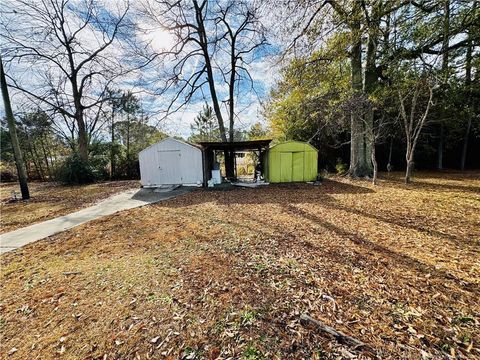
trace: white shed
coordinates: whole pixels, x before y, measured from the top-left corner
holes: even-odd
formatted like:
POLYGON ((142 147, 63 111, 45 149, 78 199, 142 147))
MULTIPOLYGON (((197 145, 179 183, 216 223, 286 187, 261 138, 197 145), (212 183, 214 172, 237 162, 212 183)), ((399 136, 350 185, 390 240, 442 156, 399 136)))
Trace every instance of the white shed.
POLYGON ((203 175, 202 150, 194 145, 172 138, 167 138, 146 148, 139 153, 139 159, 141 179, 142 186, 170 185, 199 185, 203 183, 203 175))

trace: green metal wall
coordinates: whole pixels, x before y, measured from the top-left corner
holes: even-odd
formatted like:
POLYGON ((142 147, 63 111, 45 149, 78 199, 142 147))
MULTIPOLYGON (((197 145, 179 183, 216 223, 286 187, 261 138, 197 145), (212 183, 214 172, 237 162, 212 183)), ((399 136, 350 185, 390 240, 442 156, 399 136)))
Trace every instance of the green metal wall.
POLYGON ((292 141, 288 141, 274 146, 270 148, 266 157, 266 180, 272 183, 297 182, 315 181, 318 171, 317 166, 318 152, 314 147, 307 143, 292 141))

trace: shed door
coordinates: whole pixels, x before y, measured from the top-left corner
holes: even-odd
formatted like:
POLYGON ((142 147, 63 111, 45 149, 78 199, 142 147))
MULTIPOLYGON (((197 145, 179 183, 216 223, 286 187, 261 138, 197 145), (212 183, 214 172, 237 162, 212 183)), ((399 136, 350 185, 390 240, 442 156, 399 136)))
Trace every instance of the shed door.
POLYGON ((309 151, 305 152, 305 166, 304 171, 305 181, 312 181, 316 180, 317 174, 317 156, 318 158, 317 152, 313 151, 309 151))
POLYGON ((299 182, 304 181, 304 152, 294 152, 292 155, 292 180, 295 182, 299 182))
POLYGON ((159 175, 158 184, 181 184, 182 182, 180 169, 179 169, 181 157, 181 152, 178 150, 159 150, 157 153, 157 160, 159 175))
POLYGON ((283 182, 291 182, 292 180, 292 153, 290 152, 283 152, 279 154, 281 155, 280 159, 280 181, 283 182))

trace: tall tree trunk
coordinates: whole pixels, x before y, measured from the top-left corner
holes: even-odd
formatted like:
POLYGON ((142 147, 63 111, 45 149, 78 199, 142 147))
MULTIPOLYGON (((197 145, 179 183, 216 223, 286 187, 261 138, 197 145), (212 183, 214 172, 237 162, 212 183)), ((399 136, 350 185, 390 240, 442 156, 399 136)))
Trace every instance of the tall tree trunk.
MULTIPOLYGON (((196 22, 198 26, 198 31, 204 59, 207 73, 207 79, 211 97, 214 111, 218 122, 221 140, 224 142, 233 141, 233 135, 230 135, 227 140, 227 133, 216 91, 213 71, 208 48, 208 41, 204 23, 202 9, 198 4, 198 0, 193 0, 195 11, 196 22)), ((229 150, 224 152, 226 174, 228 178, 234 178, 234 158, 229 150)))
POLYGON ((130 155, 130 117, 128 113, 127 116, 127 129, 126 148, 127 176, 129 179, 131 176, 130 155))
POLYGON ((232 142, 234 141, 234 108, 235 110, 234 101, 234 96, 235 82, 236 70, 235 47, 235 38, 232 38, 231 43, 231 62, 230 67, 231 65, 231 70, 229 84, 229 141, 232 142))
POLYGON ((376 158, 375 142, 371 146, 372 151, 371 152, 371 159, 373 166, 373 174, 372 181, 373 185, 377 185, 378 168, 378 164, 376 158))
POLYGON ((465 167, 468 150, 468 142, 470 134, 473 114, 472 111, 473 105, 473 101, 471 93, 471 80, 472 71, 471 73, 472 65, 472 52, 473 44, 469 34, 469 40, 467 48, 466 56, 465 79, 465 84, 467 91, 467 101, 468 105, 467 120, 467 125, 464 136, 462 150, 460 167, 463 172, 465 167))
MULTIPOLYGON (((366 138, 365 125, 364 119, 356 111, 352 111, 351 116, 351 133, 350 156, 350 163, 349 174, 353 177, 362 177, 371 176, 372 165, 370 155, 367 159, 367 152, 368 142, 366 138)), ((351 24, 352 46, 350 58, 351 64, 351 74, 352 88, 357 95, 363 93, 362 78, 362 55, 361 32, 361 24, 359 19, 354 19, 351 24)), ((358 13, 360 5, 354 2, 354 6, 358 13)))
MULTIPOLYGON (((444 91, 446 91, 448 83, 449 73, 448 75, 449 54, 448 50, 449 44, 450 15, 450 0, 444 0, 444 18, 443 31, 442 54, 442 63, 443 83, 444 91)), ((444 124, 446 115, 445 103, 442 110, 443 116, 439 125, 439 135, 437 153, 437 169, 442 170, 443 168, 443 157, 444 151, 445 133, 445 129, 444 124)))
POLYGON ((412 145, 412 140, 410 136, 407 136, 407 140, 406 159, 406 165, 405 180, 405 184, 409 184, 411 181, 411 176, 413 164, 413 159, 414 145, 412 145))
MULTIPOLYGON (((235 38, 232 38, 230 52, 231 50, 231 70, 229 84, 229 141, 232 142, 234 141, 234 108, 235 110, 234 101, 234 94, 235 80, 236 70, 235 47, 235 38)), ((235 161, 235 153, 231 151, 225 151, 225 166, 226 174, 227 178, 231 179, 235 178, 235 172, 236 168, 235 161)))
MULTIPOLYGON (((378 77, 376 63, 378 40, 380 34, 379 30, 382 1, 377 1, 372 4, 371 16, 366 19, 368 27, 368 35, 365 68, 364 92, 369 98, 374 93, 378 86, 378 77)), ((365 153, 365 157, 367 160, 373 158, 371 153, 375 151, 375 137, 373 133, 374 121, 375 112, 373 106, 369 106, 364 119, 365 153), (373 142, 369 140, 373 138, 373 142)), ((371 175, 375 169, 369 168, 366 169, 371 175)), ((374 168, 377 164, 373 164, 374 168)))
POLYGON ((193 0, 193 5, 194 3, 196 21, 198 26, 199 40, 201 44, 205 66, 207 73, 207 79, 208 83, 213 106, 217 120, 219 125, 220 135, 223 142, 227 142, 226 130, 225 127, 221 110, 216 91, 214 78, 212 66, 208 49, 208 41, 204 24, 202 9, 200 7, 197 0, 193 0))
POLYGON ((30 197, 27 180, 27 176, 24 162, 17 135, 16 126, 10 100, 6 78, 4 71, 2 59, 0 55, 0 79, 1 89, 7 121, 15 159, 19 181, 22 197, 23 201, 29 199, 30 197))
POLYGON ((110 180, 114 180, 113 179, 115 175, 115 135, 114 131, 115 123, 114 119, 115 115, 115 110, 116 109, 112 108, 112 112, 111 135, 111 148, 110 159, 111 163, 110 180))
POLYGON ((443 163, 444 143, 444 125, 443 123, 444 119, 440 120, 442 121, 439 125, 438 134, 437 155, 437 169, 442 171, 443 167, 443 163))
POLYGON ((82 95, 78 88, 77 77, 76 72, 73 67, 73 60, 71 60, 72 65, 72 76, 70 79, 75 109, 75 118, 78 128, 78 149, 80 157, 83 161, 88 162, 88 138, 84 116, 84 109, 81 100, 82 95))
POLYGON ((225 161, 225 165, 226 177, 229 179, 234 179, 235 177, 235 152, 227 150, 225 150, 224 153, 225 161))
POLYGON ((470 134, 471 127, 472 121, 470 114, 469 117, 467 121, 467 125, 464 136, 462 150, 461 159, 461 163, 460 165, 461 171, 464 171, 465 169, 466 160, 468 151, 468 142, 470 134))
POLYGON ((405 184, 409 184, 411 181, 411 174, 413 165, 413 161, 411 159, 409 155, 407 155, 406 173, 405 176, 405 184))
POLYGON ((76 118, 78 126, 78 144, 79 154, 83 161, 88 161, 88 142, 85 121, 84 123, 83 111, 80 104, 80 109, 76 111, 76 118))
POLYGON ((390 138, 389 153, 387 165, 387 171, 390 172, 391 172, 392 168, 392 164, 391 163, 392 159, 393 143, 393 137, 390 138))
POLYGON ((43 155, 45 162, 47 170, 48 178, 51 179, 52 175, 50 165, 48 161, 48 157, 43 139, 43 136, 40 136, 40 144, 42 149, 43 155))

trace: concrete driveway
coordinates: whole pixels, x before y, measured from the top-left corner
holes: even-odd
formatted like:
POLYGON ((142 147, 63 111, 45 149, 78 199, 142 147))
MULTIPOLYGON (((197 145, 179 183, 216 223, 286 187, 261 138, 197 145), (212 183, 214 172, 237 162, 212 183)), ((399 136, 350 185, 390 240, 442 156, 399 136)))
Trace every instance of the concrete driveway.
POLYGON ((47 237, 69 229, 95 219, 121 211, 138 207, 166 200, 188 192, 193 189, 183 187, 171 190, 133 189, 113 196, 97 204, 70 214, 43 222, 35 224, 7 233, 0 235, 0 253, 4 253, 18 248, 27 244, 47 237))

